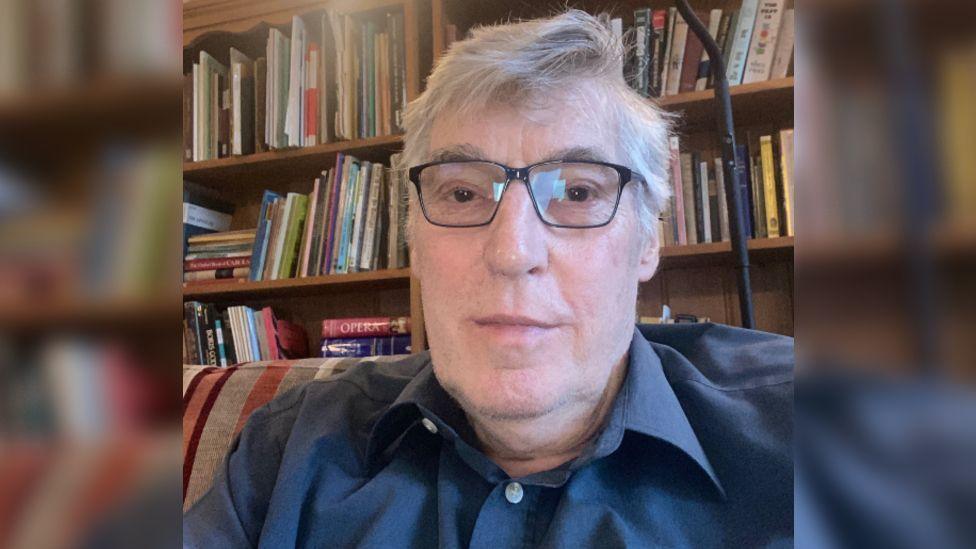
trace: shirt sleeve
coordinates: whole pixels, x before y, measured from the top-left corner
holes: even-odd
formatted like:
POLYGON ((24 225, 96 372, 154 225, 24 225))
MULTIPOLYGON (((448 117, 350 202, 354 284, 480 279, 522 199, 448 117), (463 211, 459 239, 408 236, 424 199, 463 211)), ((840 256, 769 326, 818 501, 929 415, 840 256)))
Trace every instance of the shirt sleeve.
POLYGON ((220 470, 216 474, 211 489, 185 513, 183 519, 183 547, 188 548, 212 549, 216 547, 227 548, 256 547, 266 517, 271 496, 277 481, 277 474, 287 440, 294 422, 295 401, 283 408, 280 399, 254 412, 232 444, 220 470))

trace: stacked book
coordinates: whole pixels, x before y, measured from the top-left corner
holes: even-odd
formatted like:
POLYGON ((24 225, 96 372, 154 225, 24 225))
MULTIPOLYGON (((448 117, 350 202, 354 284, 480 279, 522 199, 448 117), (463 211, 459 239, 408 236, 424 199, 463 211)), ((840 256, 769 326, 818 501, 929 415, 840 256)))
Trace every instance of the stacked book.
POLYGON ((235 306, 219 309, 214 305, 194 301, 184 303, 183 358, 185 364, 201 364, 224 367, 239 363, 266 360, 293 359, 308 357, 308 347, 305 332, 302 326, 277 317, 269 306, 257 310, 244 306, 235 306))
MULTIPOLYGON (((714 151, 682 151, 679 138, 672 136, 670 180, 672 195, 669 208, 662 217, 661 230, 665 245, 679 245, 725 241, 730 240, 729 217, 724 176, 720 154, 714 151)), ((772 135, 747 136, 746 142, 737 145, 737 161, 744 169, 744 177, 739 191, 746 236, 753 238, 769 238, 783 236, 794 236, 794 129, 784 129, 772 135)))
POLYGON ((250 274, 251 258, 255 240, 255 230, 246 230, 215 232, 191 236, 187 240, 187 252, 184 258, 183 281, 188 284, 195 284, 234 279, 239 280, 247 280, 250 274))
POLYGON ((410 322, 408 317, 370 317, 366 318, 343 318, 322 320, 321 357, 362 357, 407 354, 411 352, 410 322))
MULTIPOLYGON (((406 214, 407 184, 402 172, 388 169, 383 164, 360 160, 339 152, 334 168, 325 171, 314 181, 310 194, 290 193, 284 196, 266 189, 262 200, 252 252, 253 262, 249 278, 253 281, 347 273, 407 266, 407 252, 402 227, 406 214)), ((395 154, 391 160, 399 162, 395 154)))
MULTIPOLYGON (((786 9, 786 0, 743 0, 739 10, 714 9, 696 13, 720 47, 726 67, 726 75, 730 85, 744 84, 785 77, 793 73, 795 26, 794 9, 786 9)), ((626 70, 632 87, 646 97, 661 97, 713 88, 710 64, 702 43, 674 7, 667 9, 640 8, 634 11, 634 33, 636 44, 626 70)), ((613 22, 615 32, 623 33, 622 20, 616 18, 613 22)))
POLYGON ((407 102, 403 11, 399 10, 340 15, 329 9, 293 18, 289 29, 269 28, 266 42, 261 47, 248 49, 243 43, 224 52, 200 51, 190 73, 184 75, 184 161, 200 161, 233 155, 244 155, 270 150, 309 146, 338 140, 357 139, 402 132, 402 112, 407 102))

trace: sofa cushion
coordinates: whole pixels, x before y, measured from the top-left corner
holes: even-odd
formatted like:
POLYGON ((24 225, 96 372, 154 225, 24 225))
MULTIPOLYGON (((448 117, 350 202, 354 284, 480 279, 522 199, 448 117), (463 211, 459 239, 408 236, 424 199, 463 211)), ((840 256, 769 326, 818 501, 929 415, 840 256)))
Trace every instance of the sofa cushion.
POLYGON ((403 359, 403 355, 368 358, 320 358, 250 363, 225 368, 202 366, 183 366, 183 507, 185 511, 210 489, 217 468, 221 465, 231 444, 251 414, 276 396, 294 387, 341 372, 362 361, 377 362, 403 359))

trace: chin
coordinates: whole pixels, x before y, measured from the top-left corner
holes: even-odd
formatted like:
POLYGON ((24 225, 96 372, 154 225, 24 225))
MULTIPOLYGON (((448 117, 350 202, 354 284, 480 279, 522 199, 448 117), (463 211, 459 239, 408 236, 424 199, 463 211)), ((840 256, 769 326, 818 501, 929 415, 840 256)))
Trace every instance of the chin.
POLYGON ((467 412, 486 418, 498 420, 526 420, 545 416, 563 405, 567 400, 564 396, 570 389, 561 387, 548 378, 544 372, 534 371, 530 368, 520 369, 501 369, 482 366, 484 369, 475 376, 471 370, 463 373, 470 375, 457 376, 450 372, 445 372, 435 367, 435 373, 443 387, 461 406, 467 412))

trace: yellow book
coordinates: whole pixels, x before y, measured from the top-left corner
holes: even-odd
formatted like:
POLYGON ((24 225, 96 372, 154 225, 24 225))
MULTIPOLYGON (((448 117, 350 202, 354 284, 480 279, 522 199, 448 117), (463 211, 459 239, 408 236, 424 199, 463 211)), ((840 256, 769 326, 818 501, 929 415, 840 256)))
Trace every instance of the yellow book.
POLYGON ((760 139, 760 152, 761 156, 765 210, 767 236, 771 238, 780 236, 780 222, 778 212, 778 204, 775 173, 774 170, 776 169, 771 136, 762 136, 760 139))
POLYGON ((941 68, 940 95, 942 144, 940 151, 943 156, 946 181, 945 195, 950 225, 958 229, 974 229, 976 225, 972 213, 976 205, 976 156, 973 152, 973 141, 976 134, 976 106, 973 101, 973 90, 976 85, 976 48, 971 51, 961 51, 948 54, 941 68))
POLYGON ((781 221, 782 234, 789 236, 794 236, 794 168, 794 130, 790 129, 780 130, 780 162, 784 217, 781 221))

